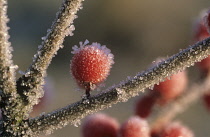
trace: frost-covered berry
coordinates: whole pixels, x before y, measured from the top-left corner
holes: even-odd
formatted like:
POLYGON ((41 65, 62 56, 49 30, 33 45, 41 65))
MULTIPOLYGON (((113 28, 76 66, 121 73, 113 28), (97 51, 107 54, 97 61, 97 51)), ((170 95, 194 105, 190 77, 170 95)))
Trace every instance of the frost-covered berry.
POLYGON ((176 122, 174 122, 168 125, 163 129, 161 137, 194 137, 194 135, 192 131, 185 126, 180 123, 176 122))
POLYGON ((146 118, 150 115, 152 108, 154 105, 157 99, 158 98, 154 95, 152 94, 148 94, 150 95, 147 95, 139 99, 136 103, 135 110, 135 114, 141 117, 142 118, 146 118))
POLYGON ((130 118, 124 123, 123 123, 119 131, 119 136, 117 137, 149 137, 150 135, 149 130, 149 126, 146 120, 142 119, 141 118, 137 116, 134 116, 130 118))
POLYGON ((168 101, 166 100, 170 100, 173 99, 181 94, 185 89, 187 85, 188 81, 188 80, 187 76, 186 71, 181 71, 183 72, 180 72, 171 76, 170 79, 167 79, 163 82, 159 83, 159 85, 155 85, 153 90, 159 92, 161 95, 162 99, 168 101))
POLYGON ((203 96, 203 98, 204 102, 208 110, 210 111, 210 93, 206 94, 203 96))
POLYGON ((110 70, 111 67, 114 62, 113 59, 114 57, 110 50, 105 46, 102 46, 98 43, 87 44, 90 43, 86 40, 84 43, 80 42, 80 47, 76 46, 73 47, 73 51, 72 52, 74 55, 71 61, 71 67, 70 65, 71 72, 73 76, 77 82, 79 86, 87 90, 86 91, 86 92, 94 89, 98 84, 102 83, 106 79, 109 74, 110 70))
POLYGON ((118 123, 115 119, 104 114, 98 113, 100 114, 94 114, 87 117, 83 125, 82 126, 82 136, 85 137, 116 137, 119 128, 119 124, 118 123))

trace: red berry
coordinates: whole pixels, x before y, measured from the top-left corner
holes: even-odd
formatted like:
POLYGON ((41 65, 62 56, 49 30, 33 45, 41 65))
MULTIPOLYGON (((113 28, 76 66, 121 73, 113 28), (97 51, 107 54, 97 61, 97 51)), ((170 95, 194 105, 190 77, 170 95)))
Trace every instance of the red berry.
POLYGON ((206 106, 208 109, 209 111, 210 109, 210 93, 206 94, 203 96, 203 98, 204 102, 206 106))
POLYGON ((194 29, 193 32, 194 34, 193 43, 204 39, 210 36, 207 30, 206 23, 204 22, 207 22, 205 18, 206 18, 206 11, 203 11, 200 16, 196 21, 194 25, 194 29))
POLYGON ((88 116, 84 123, 82 127, 82 133, 83 137, 115 137, 117 136, 117 132, 119 128, 119 124, 118 123, 115 119, 108 116, 104 114, 93 114, 95 115, 88 116))
POLYGON ((149 134, 149 127, 147 121, 137 116, 134 116, 130 118, 123 124, 122 125, 119 131, 119 137, 147 137, 151 136, 149 134))
POLYGON ((187 75, 185 71, 181 72, 180 72, 171 76, 170 79, 167 79, 163 82, 159 83, 159 85, 155 85, 153 90, 159 92, 160 92, 161 96, 163 100, 169 100, 173 99, 178 96, 184 91, 186 87, 188 82, 187 75))
POLYGON ((80 47, 74 46, 72 52, 74 55, 71 61, 71 72, 73 76, 79 85, 81 87, 87 89, 87 88, 94 89, 95 86, 101 83, 106 79, 109 74, 111 66, 114 63, 113 58, 113 54, 111 54, 109 49, 104 46, 102 46, 98 43, 93 43, 90 45, 85 45, 89 42, 86 40, 84 44, 82 43, 80 43, 80 47))
POLYGON ((174 122, 168 125, 163 129, 161 137, 194 137, 194 135, 191 130, 188 129, 188 128, 177 122, 174 122))
POLYGON ((196 42, 204 39, 210 36, 208 32, 206 27, 204 26, 203 22, 199 20, 195 25, 194 36, 194 40, 192 41, 196 42))
POLYGON ((143 118, 146 118, 150 115, 152 108, 154 105, 157 99, 157 97, 151 94, 147 95, 139 99, 136 104, 135 109, 135 114, 143 118))

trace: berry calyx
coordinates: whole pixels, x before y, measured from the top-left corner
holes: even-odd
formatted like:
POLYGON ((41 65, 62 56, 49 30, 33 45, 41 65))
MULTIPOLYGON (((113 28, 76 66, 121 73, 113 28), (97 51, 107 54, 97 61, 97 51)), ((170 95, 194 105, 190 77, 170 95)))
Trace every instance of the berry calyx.
POLYGON ((118 123, 115 119, 104 114, 98 113, 100 114, 94 114, 87 117, 82 127, 82 133, 83 137, 116 137, 119 128, 119 124, 118 123))
POLYGON ((134 116, 130 118, 124 123, 123 123, 119 131, 119 137, 149 137, 150 135, 149 130, 149 126, 147 121, 137 116, 134 116))
POLYGON ((86 94, 88 95, 90 90, 94 90, 96 86, 101 83, 106 79, 109 74, 110 70, 111 67, 114 62, 113 59, 114 57, 110 50, 105 46, 102 46, 98 43, 93 43, 89 45, 86 44, 90 43, 86 40, 84 43, 80 42, 80 47, 76 46, 73 47, 73 51, 72 52, 74 55, 71 61, 70 69, 73 76, 77 82, 79 86, 85 89, 86 89, 86 94))

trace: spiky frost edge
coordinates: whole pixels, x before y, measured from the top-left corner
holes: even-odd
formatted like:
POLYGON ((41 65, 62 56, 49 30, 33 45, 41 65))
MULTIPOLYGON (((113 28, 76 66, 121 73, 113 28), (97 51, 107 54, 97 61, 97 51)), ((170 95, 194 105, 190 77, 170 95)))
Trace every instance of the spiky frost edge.
MULTIPOLYGON (((25 108, 29 113, 32 109, 33 105, 37 104, 39 100, 39 98, 43 96, 44 93, 43 88, 44 82, 44 78, 46 75, 46 70, 48 67, 52 59, 57 53, 58 50, 63 47, 62 42, 63 44, 64 39, 67 35, 67 33, 73 32, 74 28, 75 27, 72 27, 74 19, 78 17, 74 14, 76 14, 78 10, 82 8, 81 5, 83 0, 64 0, 61 7, 59 11, 56 15, 56 19, 55 20, 52 24, 51 29, 50 28, 47 32, 47 36, 42 38, 43 42, 42 43, 38 48, 37 54, 34 55, 33 61, 31 65, 23 76, 18 79, 17 84, 17 89, 20 95, 23 97, 26 104, 25 108)), ((25 115, 29 116, 27 113, 25 115)), ((72 36, 72 34, 69 35, 72 36)))
POLYGON ((13 64, 11 51, 12 53, 12 48, 10 42, 8 41, 9 37, 8 31, 9 27, 8 28, 7 24, 9 20, 7 16, 7 1, 5 0, 0 0, 0 89, 5 96, 8 96, 12 94, 16 94, 15 79, 15 71, 17 68, 17 66, 13 64))
POLYGON ((162 127, 166 124, 170 122, 179 114, 185 111, 186 111, 187 108, 194 103, 206 93, 209 93, 210 87, 210 73, 207 78, 204 81, 204 82, 198 84, 196 83, 191 86, 184 94, 174 101, 170 103, 159 111, 160 112, 153 117, 151 117, 149 121, 150 121, 151 128, 155 129, 156 130, 161 130, 162 127))
MULTIPOLYGON (((108 58, 109 61, 108 61, 111 67, 114 63, 114 56, 111 52, 111 50, 104 45, 99 44, 101 43, 94 42, 91 44, 90 45, 96 49, 97 49, 104 52, 108 58)), ((80 51, 87 45, 88 45, 89 41, 87 40, 85 40, 84 44, 83 42, 79 42, 79 47, 76 45, 75 45, 71 48, 74 50, 70 53, 75 54, 76 54, 80 51)))
POLYGON ((84 99, 75 103, 47 114, 44 114, 36 118, 29 120, 29 125, 34 134, 38 134, 42 132, 50 133, 57 129, 61 128, 69 123, 74 124, 74 125, 79 123, 81 119, 88 115, 98 111, 109 107, 113 104, 120 102, 125 102, 130 98, 136 96, 141 92, 142 92, 147 88, 151 87, 158 83, 162 81, 166 78, 188 67, 192 66, 196 62, 200 61, 206 57, 210 54, 210 38, 208 38, 191 46, 184 50, 183 50, 167 59, 161 62, 155 66, 143 72, 138 74, 132 78, 127 79, 129 80, 124 81, 119 84, 115 86, 111 87, 97 95, 89 98, 88 100, 84 99))

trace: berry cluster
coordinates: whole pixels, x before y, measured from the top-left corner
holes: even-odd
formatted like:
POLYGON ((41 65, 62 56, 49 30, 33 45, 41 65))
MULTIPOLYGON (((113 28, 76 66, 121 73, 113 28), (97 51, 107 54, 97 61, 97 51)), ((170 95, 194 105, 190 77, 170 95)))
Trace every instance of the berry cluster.
POLYGON ((192 131, 185 126, 178 122, 173 122, 166 125, 160 130, 159 131, 151 130, 148 123, 146 119, 141 118, 138 116, 132 116, 126 121, 120 125, 115 119, 107 115, 99 113, 100 114, 96 114, 88 116, 83 124, 82 129, 82 136, 85 137, 194 137, 194 135, 192 131))
MULTIPOLYGON (((161 108, 175 100, 181 96, 187 88, 188 84, 188 79, 186 70, 173 75, 169 78, 165 79, 165 81, 156 84, 152 90, 148 91, 146 95, 137 100, 134 111, 134 115, 130 117, 127 121, 120 125, 117 120, 111 117, 104 114, 96 114, 89 116, 83 124, 82 131, 82 136, 85 137, 182 137, 193 137, 194 135, 190 129, 180 123, 181 122, 168 121, 162 125, 157 129, 148 124, 147 119, 150 116, 154 109, 154 107, 159 107, 161 108)), ((87 40, 85 43, 80 43, 80 47, 75 46, 72 53, 74 54, 71 63, 71 72, 76 81, 80 87, 86 90, 86 96, 89 97, 90 95, 90 91, 94 89, 107 78, 112 64, 113 64, 113 56, 107 48, 97 43, 93 43, 89 45, 87 40)), ((201 40, 210 36, 208 32, 210 27, 210 11, 208 11, 202 18, 198 20, 195 26, 195 34, 193 40, 195 42, 201 40)), ((210 66, 210 56, 198 63, 198 67, 202 74, 201 79, 205 78, 209 74, 210 66)), ((210 92, 206 93, 203 98, 206 105, 210 111, 210 92)))

